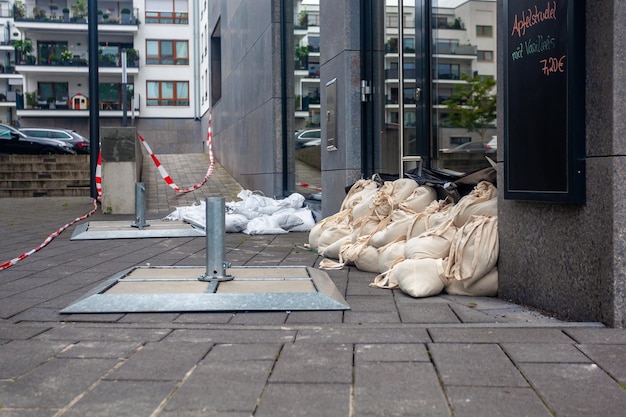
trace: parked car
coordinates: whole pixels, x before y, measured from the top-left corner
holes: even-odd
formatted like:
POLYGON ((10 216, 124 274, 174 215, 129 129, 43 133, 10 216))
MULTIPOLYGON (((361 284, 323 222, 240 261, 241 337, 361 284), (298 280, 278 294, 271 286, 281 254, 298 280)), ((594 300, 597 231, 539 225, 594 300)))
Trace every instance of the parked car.
POLYGON ((75 156, 76 152, 70 143, 55 139, 32 137, 9 125, 0 124, 0 154, 29 154, 33 155, 60 154, 71 154, 75 156))
POLYGON ((321 144, 321 129, 309 129, 305 130, 301 130, 295 133, 295 137, 296 149, 298 149, 309 146, 315 146, 321 144))
POLYGON ((448 149, 442 149, 441 151, 444 153, 488 153, 493 152, 497 149, 489 148, 486 142, 467 142, 454 148, 448 149))
POLYGON ((24 127, 19 129, 21 131, 27 135, 33 137, 57 139, 71 144, 77 154, 90 154, 90 141, 75 131, 69 129, 40 127, 24 127))
POLYGON ((487 147, 488 149, 496 151, 497 149, 497 136, 492 136, 492 139, 488 142, 487 143, 487 147))

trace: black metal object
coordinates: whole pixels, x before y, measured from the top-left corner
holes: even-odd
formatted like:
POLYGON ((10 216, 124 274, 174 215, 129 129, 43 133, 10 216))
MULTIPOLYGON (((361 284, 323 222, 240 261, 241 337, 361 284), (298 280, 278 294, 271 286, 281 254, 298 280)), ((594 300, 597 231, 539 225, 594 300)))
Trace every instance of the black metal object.
POLYGON ((97 0, 88 0, 88 41, 89 49, 88 53, 89 61, 89 117, 90 147, 90 189, 91 197, 97 199, 98 195, 96 187, 96 170, 98 157, 100 149, 99 136, 99 86, 98 63, 98 7, 97 0))

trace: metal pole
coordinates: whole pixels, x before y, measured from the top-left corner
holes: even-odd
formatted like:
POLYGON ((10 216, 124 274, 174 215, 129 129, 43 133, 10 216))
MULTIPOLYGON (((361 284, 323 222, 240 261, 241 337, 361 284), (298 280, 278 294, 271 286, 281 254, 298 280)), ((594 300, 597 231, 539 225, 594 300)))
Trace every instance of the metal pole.
POLYGON ((141 182, 138 183, 136 183, 135 192, 135 223, 132 224, 131 227, 136 227, 140 230, 144 230, 142 229, 150 225, 145 221, 145 200, 145 184, 141 182))
POLYGON ((98 156, 100 151, 99 130, 99 96, 98 51, 98 38, 97 15, 98 7, 97 0, 88 0, 88 44, 89 72, 89 121, 90 143, 90 189, 92 198, 97 199, 98 195, 96 185, 96 171, 98 156))
POLYGON ((233 277, 225 274, 225 267, 230 267, 229 263, 224 261, 225 207, 225 201, 224 197, 208 197, 206 200, 206 216, 205 223, 206 245, 206 274, 197 279, 204 281, 209 281, 213 280, 220 281, 225 281, 232 280, 233 277))
POLYGON ((127 54, 126 49, 123 49, 121 53, 122 73, 122 126, 127 128, 127 54))

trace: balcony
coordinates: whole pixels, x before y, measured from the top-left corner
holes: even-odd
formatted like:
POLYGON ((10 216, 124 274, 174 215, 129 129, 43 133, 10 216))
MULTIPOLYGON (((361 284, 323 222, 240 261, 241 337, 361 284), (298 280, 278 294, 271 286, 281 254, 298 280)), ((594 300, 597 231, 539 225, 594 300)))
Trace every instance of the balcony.
MULTIPOLYGON (((38 63, 36 57, 32 55, 26 57, 16 66, 15 70, 21 74, 44 74, 57 73, 61 74, 70 73, 89 73, 89 61, 78 55, 71 55, 71 51, 68 57, 57 57, 53 56, 46 59, 40 57, 38 63)), ((99 73, 122 73, 121 57, 120 54, 99 54, 99 73)), ((132 55, 127 51, 127 74, 131 75, 139 73, 139 57, 136 51, 132 55)))
POLYGON ((441 44, 433 45, 433 55, 445 55, 466 56, 477 57, 477 46, 471 45, 457 45, 441 44))

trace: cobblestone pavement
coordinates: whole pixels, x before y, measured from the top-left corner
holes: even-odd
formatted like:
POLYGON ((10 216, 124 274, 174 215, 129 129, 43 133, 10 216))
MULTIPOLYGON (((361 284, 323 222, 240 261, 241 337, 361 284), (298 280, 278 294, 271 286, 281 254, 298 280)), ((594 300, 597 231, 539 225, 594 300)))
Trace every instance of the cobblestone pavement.
MULTIPOLYGON (((71 241, 72 226, 44 248, 0 272, 0 417, 169 416, 283 417, 306 416, 507 416, 618 416, 626 407, 626 331, 596 324, 563 322, 497 298, 452 297, 444 295, 422 299, 411 298, 399 291, 370 288, 374 275, 352 267, 326 272, 350 306, 350 311, 248 311, 82 314, 59 313, 121 270, 141 265, 202 266, 207 262, 205 237, 89 240, 71 241)), ((89 211, 93 205, 89 198, 0 199, 1 220, 0 263, 36 247, 59 227, 89 211)), ((308 240, 307 232, 276 235, 226 234, 225 259, 237 266, 316 266, 321 258, 300 246, 308 240)), ((197 156, 161 159, 180 187, 203 179, 207 164, 193 168, 197 156)), ((148 213, 156 216, 179 204, 161 181, 158 199, 149 199, 148 213)), ((219 168, 205 192, 221 191, 229 200, 238 185, 219 168)), ((132 220, 132 216, 103 214, 99 211, 85 221, 132 220)))

